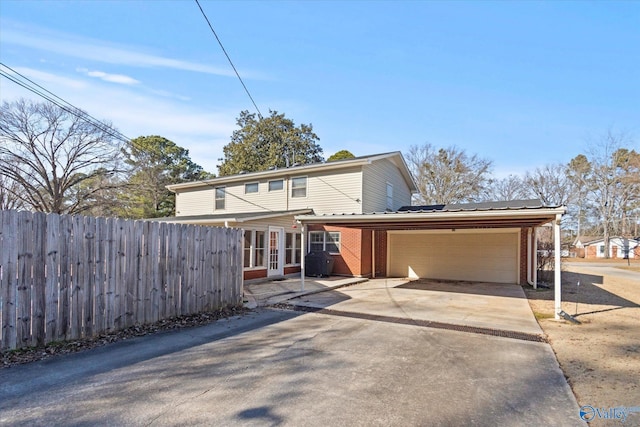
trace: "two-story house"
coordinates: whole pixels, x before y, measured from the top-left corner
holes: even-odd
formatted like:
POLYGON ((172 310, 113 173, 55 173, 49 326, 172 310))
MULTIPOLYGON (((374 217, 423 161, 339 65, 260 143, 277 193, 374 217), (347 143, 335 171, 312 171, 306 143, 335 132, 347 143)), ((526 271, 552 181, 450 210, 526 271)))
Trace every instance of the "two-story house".
MULTIPOLYGON (((411 198, 417 187, 400 152, 392 152, 350 159, 242 174, 168 186, 176 195, 176 217, 161 219, 169 222, 242 228, 244 232, 244 279, 272 278, 300 272, 305 263, 305 254, 314 251, 328 251, 334 261, 333 274, 368 277, 403 277, 505 283, 536 284, 536 227, 552 223, 556 253, 560 253, 560 222, 566 208, 545 206, 538 200, 521 200, 451 205, 411 206, 411 198)), ((561 312, 559 256, 555 261, 555 298, 556 314, 561 312)))
MULTIPOLYGON (((369 212, 397 211, 402 206, 410 205, 412 195, 417 189, 400 151, 357 158, 221 177, 203 181, 185 183, 167 186, 176 196, 176 217, 164 219, 174 222, 215 226, 238 227, 244 229, 244 279, 282 276, 300 271, 302 256, 302 230, 295 217, 299 215, 363 214, 369 212)), ((360 276, 373 276, 374 261, 370 257, 373 231, 354 228, 336 227, 315 224, 310 226, 305 237, 307 251, 329 251, 335 260, 333 273, 360 276)))

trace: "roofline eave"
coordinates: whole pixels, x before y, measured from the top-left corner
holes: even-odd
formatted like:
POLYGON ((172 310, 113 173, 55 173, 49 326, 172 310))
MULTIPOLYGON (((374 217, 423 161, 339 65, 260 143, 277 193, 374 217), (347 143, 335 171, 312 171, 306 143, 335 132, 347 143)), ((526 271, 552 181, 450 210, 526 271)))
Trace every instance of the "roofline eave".
POLYGON ((470 221, 481 218, 487 219, 516 218, 530 217, 532 216, 551 221, 555 219, 557 215, 562 215, 566 213, 566 207, 559 207, 555 208, 535 209, 488 211, 427 212, 417 213, 412 212, 400 213, 396 212, 390 213, 339 215, 299 215, 294 218, 301 223, 315 224, 324 223, 351 223, 355 224, 361 222, 386 222, 390 223, 397 222, 415 221, 428 223, 433 221, 450 220, 470 221))

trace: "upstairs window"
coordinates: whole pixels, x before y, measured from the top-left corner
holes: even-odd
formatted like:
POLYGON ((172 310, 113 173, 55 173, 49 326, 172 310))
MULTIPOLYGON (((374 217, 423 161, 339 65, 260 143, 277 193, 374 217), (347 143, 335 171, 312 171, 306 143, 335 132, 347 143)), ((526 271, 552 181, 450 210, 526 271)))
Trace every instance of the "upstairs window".
POLYGON ((225 209, 225 187, 216 187, 215 190, 215 210, 221 210, 225 209))
POLYGON ((295 177, 297 178, 292 178, 292 182, 291 195, 292 198, 302 198, 306 197, 307 191, 307 177, 295 177))
POLYGON ((274 191, 279 191, 283 190, 283 180, 274 180, 268 182, 268 190, 269 192, 274 191))
POLYGON ((387 182, 386 187, 386 207, 388 211, 393 211, 394 209, 393 196, 393 186, 392 184, 387 182))
POLYGON ((245 194, 256 193, 260 192, 259 191, 259 183, 248 183, 246 184, 245 185, 245 194))

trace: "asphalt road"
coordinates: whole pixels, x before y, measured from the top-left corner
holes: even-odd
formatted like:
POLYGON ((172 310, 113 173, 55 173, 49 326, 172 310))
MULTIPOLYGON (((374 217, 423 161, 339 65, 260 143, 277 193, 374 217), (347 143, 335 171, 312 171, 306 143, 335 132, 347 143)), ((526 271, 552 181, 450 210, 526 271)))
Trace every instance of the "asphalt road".
MULTIPOLYGON (((610 276, 635 281, 640 287, 640 272, 632 271, 623 269, 609 263, 587 262, 563 262, 563 264, 569 271, 582 272, 586 274, 590 274, 603 276, 610 276)), ((619 264, 619 266, 627 266, 626 262, 623 264, 619 264)), ((638 263, 634 261, 634 265, 638 263)))
POLYGON ((498 426, 545 425, 564 426, 585 425, 578 419, 578 406, 548 344, 472 333, 313 313, 302 314, 276 310, 258 310, 252 314, 197 328, 136 338, 93 350, 0 370, 0 425, 24 426, 153 425, 329 426, 460 425, 498 426))

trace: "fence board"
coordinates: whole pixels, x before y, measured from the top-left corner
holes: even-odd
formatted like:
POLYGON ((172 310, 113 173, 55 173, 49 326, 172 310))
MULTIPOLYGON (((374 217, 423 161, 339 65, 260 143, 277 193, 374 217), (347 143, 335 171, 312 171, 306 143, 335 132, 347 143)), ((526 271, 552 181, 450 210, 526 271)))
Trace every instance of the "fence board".
POLYGON ((68 338, 73 339, 77 339, 81 337, 82 331, 82 324, 83 284, 82 279, 84 274, 83 244, 84 224, 83 217, 72 217, 72 233, 70 241, 70 257, 72 262, 71 269, 71 278, 70 329, 68 338))
POLYGON ((70 317, 71 309, 72 280, 71 273, 71 244, 73 227, 72 216, 64 215, 60 217, 60 238, 58 242, 59 252, 59 298, 57 339, 63 340, 70 338, 70 329, 71 321, 70 317))
POLYGON ((82 309, 82 337, 93 337, 94 308, 94 292, 96 284, 95 281, 96 278, 95 271, 96 266, 95 261, 95 242, 96 238, 95 221, 95 217, 84 217, 83 225, 84 227, 84 232, 82 236, 82 245, 84 252, 84 262, 82 276, 81 276, 83 288, 82 309))
POLYGON ((117 286, 114 292, 114 328, 117 330, 125 328, 126 321, 127 281, 128 274, 127 269, 127 249, 128 233, 130 233, 129 224, 131 223, 122 219, 118 219, 115 226, 118 233, 116 240, 117 250, 118 256, 116 262, 116 282, 117 286))
POLYGON ((95 280, 94 303, 94 334, 100 334, 105 331, 106 297, 106 266, 105 257, 107 246, 107 224, 105 218, 96 218, 95 223, 95 237, 94 241, 95 247, 94 251, 95 255, 95 280))
POLYGON ((115 321, 118 305, 118 301, 116 297, 117 273, 117 265, 119 264, 120 258, 118 251, 117 227, 118 221, 112 218, 107 218, 105 226, 106 231, 105 266, 106 270, 105 293, 105 308, 104 331, 109 332, 114 329, 115 321))
POLYGON ((17 345, 16 322, 16 304, 17 282, 17 242, 18 238, 17 227, 17 215, 11 212, 4 212, 2 219, 2 250, 0 253, 0 261, 2 264, 2 282, 0 298, 2 299, 2 349, 15 349, 17 345))
POLYGON ((45 324, 46 302, 46 284, 45 257, 46 243, 46 214, 41 212, 33 214, 33 251, 32 274, 32 301, 31 330, 30 332, 32 345, 43 345, 45 341, 45 324))
POLYGON ((188 304, 191 293, 188 271, 189 273, 189 263, 188 254, 189 252, 188 237, 190 226, 185 225, 182 230, 180 244, 180 253, 181 262, 178 267, 178 274, 180 274, 180 307, 178 315, 185 315, 189 313, 188 304))
POLYGON ((159 235, 158 240, 159 247, 158 252, 158 256, 159 260, 155 278, 157 287, 156 298, 154 302, 157 306, 156 308, 157 312, 154 321, 165 318, 167 311, 167 297, 166 274, 166 270, 168 265, 167 254, 167 224, 163 222, 159 223, 158 230, 159 235))
POLYGON ((31 346, 31 337, 30 333, 31 325, 31 302, 32 274, 31 274, 33 255, 33 216, 26 212, 21 212, 18 223, 18 232, 21 237, 18 243, 18 279, 16 299, 17 318, 16 321, 17 343, 19 347, 31 346))
POLYGON ((50 342, 58 339, 58 316, 59 294, 59 255, 60 255, 58 243, 60 238, 60 219, 57 215, 49 214, 45 220, 46 234, 45 253, 46 251, 45 270, 45 294, 46 302, 45 317, 46 321, 45 326, 45 342, 50 342))
POLYGON ((10 211, 0 211, 0 351, 42 344, 62 339, 77 339, 124 328, 139 323, 147 323, 179 315, 187 315, 239 303, 242 281, 241 252, 238 248, 239 230, 150 222, 10 211))

